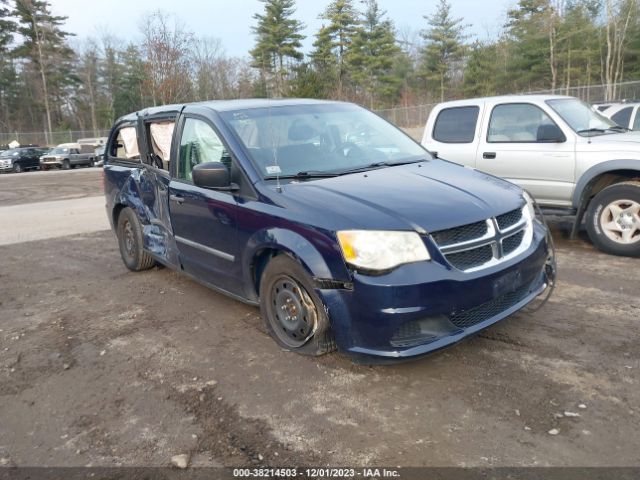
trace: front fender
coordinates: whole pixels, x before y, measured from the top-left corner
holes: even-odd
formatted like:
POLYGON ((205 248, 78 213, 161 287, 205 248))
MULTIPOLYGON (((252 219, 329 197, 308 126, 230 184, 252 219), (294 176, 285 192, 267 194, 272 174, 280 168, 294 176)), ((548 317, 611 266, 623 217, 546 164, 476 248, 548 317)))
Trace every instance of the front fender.
POLYGON ((572 204, 574 208, 578 208, 581 206, 583 198, 583 194, 592 181, 600 175, 610 172, 624 170, 637 171, 640 176, 640 160, 628 159, 619 159, 617 160, 611 160, 596 164, 588 169, 580 176, 573 193, 572 204))
POLYGON ((308 232, 306 237, 292 230, 284 228, 268 228, 256 232, 249 240, 242 256, 242 264, 244 284, 250 287, 246 297, 253 299, 257 298, 254 275, 255 261, 263 251, 268 250, 286 253, 297 259, 309 274, 313 278, 347 283, 351 282, 351 278, 336 244, 327 234, 315 230, 308 232))

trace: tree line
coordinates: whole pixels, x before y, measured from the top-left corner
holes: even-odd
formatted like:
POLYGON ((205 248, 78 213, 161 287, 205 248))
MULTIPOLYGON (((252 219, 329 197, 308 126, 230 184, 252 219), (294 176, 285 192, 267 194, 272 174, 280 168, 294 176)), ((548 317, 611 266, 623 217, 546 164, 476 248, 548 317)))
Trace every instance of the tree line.
POLYGON ((66 18, 52 14, 49 0, 0 0, 0 132, 108 129, 118 116, 149 106, 180 102, 247 97, 295 97, 328 98, 354 101, 374 109, 400 105, 409 106, 455 98, 548 89, 563 93, 573 85, 611 84, 606 95, 611 99, 617 98, 616 82, 640 78, 640 29, 639 0, 519 0, 507 11, 502 28, 483 39, 471 36, 469 23, 452 15, 450 0, 439 0, 413 28, 399 29, 375 0, 330 0, 320 15, 323 24, 313 35, 312 48, 306 53, 303 48, 305 24, 296 17, 296 0, 260 0, 262 10, 253 17, 254 46, 245 58, 228 56, 220 39, 195 35, 177 17, 157 11, 141 19, 138 38, 125 41, 105 32, 95 38, 79 39, 65 29, 66 18))

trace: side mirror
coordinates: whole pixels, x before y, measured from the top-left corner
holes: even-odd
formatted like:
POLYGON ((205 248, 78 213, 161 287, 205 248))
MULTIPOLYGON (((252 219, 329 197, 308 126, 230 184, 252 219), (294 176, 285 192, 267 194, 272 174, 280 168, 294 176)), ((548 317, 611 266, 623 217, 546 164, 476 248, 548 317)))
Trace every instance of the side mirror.
POLYGON ((537 142, 544 143, 561 143, 566 141, 566 137, 562 131, 557 125, 553 124, 546 124, 538 127, 537 134, 537 142))
POLYGON ((192 171, 192 179, 194 184, 199 187, 206 188, 224 190, 233 190, 238 188, 231 183, 231 178, 229 170, 225 164, 218 162, 205 162, 195 166, 192 171))

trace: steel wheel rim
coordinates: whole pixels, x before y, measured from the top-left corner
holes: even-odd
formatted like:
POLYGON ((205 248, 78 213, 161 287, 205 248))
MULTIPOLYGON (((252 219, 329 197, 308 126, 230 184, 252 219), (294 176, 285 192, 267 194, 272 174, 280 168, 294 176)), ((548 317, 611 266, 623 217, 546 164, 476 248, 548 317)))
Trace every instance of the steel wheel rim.
POLYGON ((135 251, 135 241, 133 229, 131 223, 127 220, 124 224, 123 232, 124 234, 123 239, 125 251, 129 257, 133 258, 135 251))
POLYGON ((290 277, 282 274, 272 284, 270 295, 271 321, 273 329, 280 340, 289 347, 296 348, 305 344, 315 333, 317 322, 317 314, 315 306, 309 295, 301 285, 290 277))
POLYGON ((600 225, 607 238, 619 244, 626 245, 634 244, 640 241, 640 203, 632 200, 623 199, 617 200, 605 206, 600 215, 600 225))

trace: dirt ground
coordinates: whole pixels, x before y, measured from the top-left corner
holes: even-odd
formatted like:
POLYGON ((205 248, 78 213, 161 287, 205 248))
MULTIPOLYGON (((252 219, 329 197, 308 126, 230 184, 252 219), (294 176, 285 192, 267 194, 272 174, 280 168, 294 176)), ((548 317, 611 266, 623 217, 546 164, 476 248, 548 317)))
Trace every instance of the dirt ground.
MULTIPOLYGON (((189 454, 191 466, 299 465, 402 466, 640 466, 640 260, 608 256, 597 251, 583 238, 570 243, 560 222, 554 226, 559 262, 559 284, 551 301, 537 313, 521 313, 448 350, 417 361, 389 367, 357 366, 339 352, 312 359, 281 351, 265 332, 257 310, 214 292, 164 267, 137 274, 125 270, 112 233, 106 230, 5 245, 0 258, 0 464, 31 466, 167 466, 173 454, 189 454)), ((100 171, 90 169, 68 172, 44 172, 0 176, 0 228, 9 229, 5 206, 100 195, 100 171)))

